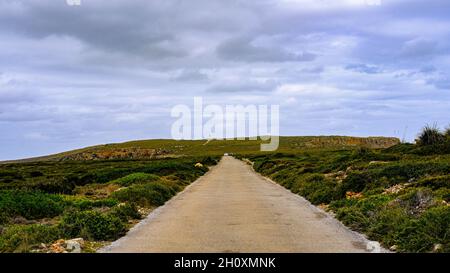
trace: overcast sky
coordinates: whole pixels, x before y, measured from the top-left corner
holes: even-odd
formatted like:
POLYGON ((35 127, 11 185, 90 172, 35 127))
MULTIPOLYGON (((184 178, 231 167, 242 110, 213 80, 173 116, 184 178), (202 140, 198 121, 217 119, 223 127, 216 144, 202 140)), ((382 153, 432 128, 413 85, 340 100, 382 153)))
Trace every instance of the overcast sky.
POLYGON ((450 0, 383 0, 376 6, 377 0, 220 0, 132 0, 81 0, 81 6, 68 6, 65 0, 0 0, 0 160, 42 155, 90 145, 138 139, 169 138, 171 123, 170 109, 178 103, 193 104, 193 96, 202 96, 206 103, 233 104, 279 104, 281 113, 281 135, 310 135, 403 136, 412 141, 423 124, 435 122, 444 128, 450 121, 450 0))

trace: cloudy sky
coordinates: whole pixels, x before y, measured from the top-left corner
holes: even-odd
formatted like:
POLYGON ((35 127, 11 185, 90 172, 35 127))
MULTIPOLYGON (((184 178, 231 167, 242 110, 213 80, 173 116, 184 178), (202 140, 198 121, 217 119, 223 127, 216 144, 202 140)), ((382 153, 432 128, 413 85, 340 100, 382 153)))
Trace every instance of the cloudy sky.
POLYGON ((90 145, 138 139, 169 138, 171 125, 174 120, 170 115, 171 108, 178 103, 193 104, 193 96, 202 96, 206 103, 233 104, 279 104, 281 113, 281 135, 318 135, 395 136, 412 140, 423 125, 435 122, 444 128, 450 121, 450 1, 446 0, 234 0, 120 0, 81 0, 81 6, 70 6, 63 0, 0 0, 0 160, 42 155, 90 145))

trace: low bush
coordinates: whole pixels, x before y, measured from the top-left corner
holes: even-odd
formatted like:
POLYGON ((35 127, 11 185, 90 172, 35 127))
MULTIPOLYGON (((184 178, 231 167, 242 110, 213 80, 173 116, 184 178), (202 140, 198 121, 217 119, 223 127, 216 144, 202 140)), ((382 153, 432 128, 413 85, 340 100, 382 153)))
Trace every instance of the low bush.
POLYGON ((128 175, 112 181, 111 183, 113 183, 126 187, 131 185, 134 184, 147 182, 156 181, 159 179, 159 176, 153 174, 141 173, 135 173, 128 175))
POLYGON ((26 191, 14 190, 6 191, 0 191, 0 210, 4 221, 6 217, 21 216, 27 219, 37 219, 56 216, 62 213, 67 204, 61 196, 57 195, 44 193, 36 191, 26 191))
POLYGON ((56 226, 52 226, 36 224, 24 226, 20 225, 16 225, 7 227, 0 235, 0 252, 28 252, 34 247, 42 243, 48 243, 57 240, 60 236, 60 229, 56 226))
POLYGON ((94 200, 88 199, 84 197, 74 196, 65 196, 65 199, 70 207, 75 208, 79 210, 85 210, 94 208, 99 207, 112 207, 118 204, 118 200, 110 198, 104 199, 94 200))
POLYGON ((62 194, 71 194, 76 185, 65 178, 59 177, 46 177, 43 176, 39 177, 30 178, 26 181, 15 181, 14 183, 6 184, 0 184, 1 188, 6 190, 11 189, 27 191, 38 191, 47 193, 62 194))
POLYGON ((163 204, 175 194, 176 190, 169 186, 161 182, 153 182, 155 183, 143 184, 139 184, 133 185, 127 188, 117 191, 112 194, 112 197, 117 199, 123 202, 130 202, 137 205, 146 206, 159 206, 163 204))
POLYGON ((434 191, 435 198, 439 201, 440 200, 446 202, 446 203, 450 203, 450 189, 448 188, 441 188, 439 189, 434 191))
POLYGON ((445 139, 445 135, 441 133, 439 129, 436 125, 426 125, 422 130, 422 131, 419 135, 417 140, 417 144, 424 146, 430 145, 434 145, 442 143, 445 139))
POLYGON ((440 189, 441 188, 445 188, 450 189, 450 175, 445 175, 441 176, 431 177, 426 177, 421 179, 415 183, 414 184, 415 187, 428 187, 434 190, 440 189))
POLYGON ((320 204, 324 203, 327 204, 333 200, 337 197, 336 187, 336 183, 320 174, 310 174, 303 176, 301 180, 297 182, 298 193, 308 199, 311 203, 316 204, 320 204))
POLYGON ((92 240, 113 240, 124 234, 126 227, 126 223, 116 215, 111 213, 101 213, 97 211, 91 211, 71 211, 64 214, 59 226, 62 233, 67 237, 73 238, 76 237, 81 237, 92 240))
POLYGON ((428 210, 418 219, 413 219, 405 226, 402 229, 398 234, 398 245, 401 250, 405 252, 432 252, 435 245, 440 244, 441 248, 434 251, 445 252, 450 252, 450 207, 446 206, 440 206, 428 210))
POLYGON ((346 192, 348 191, 357 192, 361 192, 367 188, 373 186, 373 179, 371 175, 367 172, 359 171, 354 171, 349 173, 347 177, 341 183, 338 188, 339 194, 339 196, 344 197, 346 192))
POLYGON ((390 181, 388 185, 383 186, 387 186, 398 183, 407 182, 410 180, 416 180, 423 177, 428 176, 447 175, 450 171, 450 162, 429 162, 419 161, 417 162, 400 162, 392 163, 382 167, 376 166, 369 168, 369 172, 372 177, 377 180, 383 177, 387 178, 390 181))
POLYGON ((399 236, 399 232, 403 229, 405 225, 408 225, 411 219, 405 209, 398 207, 391 207, 389 208, 375 208, 377 209, 370 221, 371 223, 365 230, 370 239, 380 241, 383 245, 388 246, 398 245, 399 236))
POLYGON ((110 214, 115 216, 119 218, 124 222, 125 222, 132 219, 141 219, 141 215, 137 209, 136 205, 132 204, 121 204, 111 209, 110 214))
POLYGON ((355 207, 342 207, 336 211, 336 218, 340 220, 342 223, 354 230, 361 231, 365 231, 370 224, 370 220, 365 214, 361 212, 361 210, 355 207))
POLYGON ((432 145, 423 146, 419 146, 411 152, 414 154, 425 156, 428 155, 439 155, 450 154, 450 137, 447 137, 446 140, 440 143, 432 145))

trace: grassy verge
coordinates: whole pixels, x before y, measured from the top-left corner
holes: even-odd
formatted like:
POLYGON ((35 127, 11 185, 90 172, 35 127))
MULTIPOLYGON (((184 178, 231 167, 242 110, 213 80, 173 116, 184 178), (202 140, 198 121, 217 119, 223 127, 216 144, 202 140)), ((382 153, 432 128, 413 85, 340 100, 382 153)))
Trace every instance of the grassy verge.
POLYGON ((10 164, 0 165, 0 252, 50 252, 52 243, 60 239, 82 238, 90 245, 102 245, 97 242, 114 240, 125 234, 130 227, 148 211, 164 203, 208 170, 208 166, 215 164, 218 158, 206 157, 186 158, 146 160, 72 161, 10 164))
MULTIPOLYGON (((440 149, 438 154, 417 152, 424 151, 423 147, 402 144, 386 150, 360 149, 353 150, 319 151, 290 154, 284 153, 247 156, 253 163, 254 169, 294 192, 305 197, 314 204, 322 207, 334 214, 341 221, 352 229, 366 234, 370 239, 379 241, 386 247, 399 252, 450 252, 450 155, 443 154, 440 149)), ((426 150, 432 151, 433 147, 426 150)))

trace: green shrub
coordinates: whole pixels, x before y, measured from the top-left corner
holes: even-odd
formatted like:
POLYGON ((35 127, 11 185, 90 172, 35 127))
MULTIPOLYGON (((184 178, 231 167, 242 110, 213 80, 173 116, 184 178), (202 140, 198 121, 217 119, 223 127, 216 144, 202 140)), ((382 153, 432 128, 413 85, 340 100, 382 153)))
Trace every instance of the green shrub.
POLYGON ((12 189, 19 189, 33 191, 39 191, 47 193, 62 194, 70 194, 76 185, 65 178, 57 177, 45 177, 41 176, 41 177, 32 178, 26 181, 28 183, 23 183, 22 181, 15 185, 13 185, 12 189))
POLYGON ((419 135, 417 140, 417 144, 424 146, 440 144, 441 143, 445 140, 444 136, 437 127, 436 125, 426 125, 422 130, 422 131, 419 135))
POLYGON ((412 215, 416 215, 421 213, 432 206, 435 205, 433 192, 427 188, 416 188, 418 189, 413 189, 398 197, 396 200, 399 205, 407 210, 408 213, 412 215))
POLYGON ((174 195, 175 195, 176 191, 171 187, 161 182, 154 182, 156 183, 143 184, 139 184, 133 185, 127 188, 117 191, 112 194, 112 197, 117 199, 123 202, 130 202, 138 205, 145 206, 153 206, 151 205, 159 206, 163 204, 174 195))
POLYGON ((336 185, 332 180, 326 179, 323 175, 319 174, 311 174, 305 176, 303 181, 298 182, 298 193, 308 199, 311 203, 316 204, 320 204, 325 203, 327 204, 333 200, 337 197, 336 185))
POLYGON ((338 209, 336 213, 336 218, 340 220, 344 224, 354 230, 361 231, 363 231, 367 229, 367 228, 370 224, 370 219, 365 215, 361 212, 361 210, 355 207, 344 207, 339 209, 338 209))
POLYGON ((347 207, 351 207, 355 205, 358 201, 357 199, 351 199, 344 198, 336 200, 330 202, 329 207, 331 210, 337 211, 340 208, 347 207))
POLYGON ((5 211, 0 211, 0 224, 3 224, 8 222, 10 217, 9 216, 5 211))
POLYGON ((411 143, 401 143, 390 147, 383 150, 382 149, 382 153, 386 153, 395 154, 395 153, 402 154, 407 154, 412 152, 416 147, 417 146, 411 143))
POLYGON ((371 216, 373 216, 377 210, 384 209, 393 198, 394 197, 387 195, 383 194, 379 194, 377 195, 373 195, 362 199, 355 203, 355 207, 357 207, 360 211, 366 215, 371 216))
POLYGON ((419 161, 417 162, 398 162, 386 165, 382 167, 374 166, 375 169, 370 169, 370 175, 376 179, 381 179, 379 178, 386 177, 390 181, 389 185, 384 185, 387 186, 398 183, 407 182, 410 180, 415 180, 424 176, 435 175, 447 175, 450 171, 450 162, 433 162, 419 161))
POLYGON ((441 188, 435 191, 434 190, 434 194, 436 198, 436 199, 444 201, 448 203, 450 202, 450 189, 448 188, 441 188))
POLYGON ((445 188, 450 189, 450 175, 444 175, 442 176, 430 177, 426 177, 421 179, 415 183, 414 184, 415 187, 428 187, 434 190, 442 188, 445 188))
POLYGON ((126 227, 125 223, 116 215, 107 213, 102 213, 95 211, 71 211, 64 214, 60 224, 61 232, 67 237, 81 237, 93 240, 113 240, 124 234, 126 227))
POLYGON ((418 155, 437 155, 450 154, 450 137, 447 137, 446 140, 441 143, 435 144, 434 145, 420 146, 419 146, 411 152, 418 155))
POLYGON ((447 126, 444 132, 444 135, 448 138, 446 139, 450 139, 450 125, 448 126, 447 126))
POLYGON ((59 230, 57 226, 50 226, 44 225, 34 224, 25 226, 19 225, 9 226, 0 236, 0 252, 27 252, 31 250, 31 248, 36 246, 41 243, 48 243, 57 240, 60 236, 59 230))
POLYGON ((346 192, 348 191, 357 192, 362 192, 368 185, 371 186, 373 182, 373 178, 371 176, 368 172, 357 171, 353 171, 348 174, 348 175, 343 181, 339 187, 339 193, 341 197, 344 197, 346 192))
POLYGON ((450 163, 445 153, 450 152, 450 141, 442 143, 424 146, 409 144, 403 144, 381 151, 370 149, 361 149, 342 151, 320 151, 289 158, 282 155, 262 155, 250 157, 253 161, 255 170, 274 179, 281 185, 303 196, 315 204, 330 202, 328 208, 336 213, 336 217, 350 228, 365 233, 371 239, 380 241, 386 248, 396 244, 399 252, 430 252, 437 243, 443 246, 439 251, 450 252, 449 239, 450 232, 448 214, 450 198, 450 163), (397 192, 385 193, 387 188, 401 183, 405 188, 397 192), (346 199, 347 191, 361 192, 363 197, 346 199), (378 164, 369 164, 370 161, 391 161, 378 164), (429 154, 434 156, 424 157, 423 154, 429 154), (323 174, 334 173, 328 176, 323 174))
POLYGON ((65 207, 66 203, 61 196, 34 191, 24 191, 16 190, 6 191, 0 191, 0 210, 4 216, 21 216, 30 219, 37 219, 56 216, 62 213, 65 207))
POLYGON ((441 252, 450 252, 450 207, 446 206, 442 206, 429 209, 418 219, 413 220, 398 233, 398 245, 402 252, 427 252, 432 251, 435 244, 441 244, 442 246, 441 252))
POLYGON ((119 218, 124 222, 125 222, 132 219, 141 219, 141 215, 138 211, 136 205, 132 204, 121 204, 111 209, 110 214, 115 216, 119 218))
POLYGON ((135 173, 128 175, 112 181, 111 183, 114 183, 124 187, 129 186, 133 184, 146 182, 157 181, 159 178, 159 176, 153 174, 143 173, 135 173))
POLYGON ((68 205, 72 207, 80 210, 84 210, 91 209, 97 207, 112 207, 118 204, 118 200, 110 198, 97 200, 91 200, 84 197, 72 196, 66 196, 66 199, 68 203, 68 205))
POLYGON ((405 225, 409 224, 411 218, 409 216, 403 208, 395 207, 391 207, 387 208, 374 208, 378 209, 374 215, 371 220, 371 224, 367 228, 367 233, 370 239, 379 241, 385 245, 389 247, 398 244, 399 237, 398 232, 403 229, 405 225))

